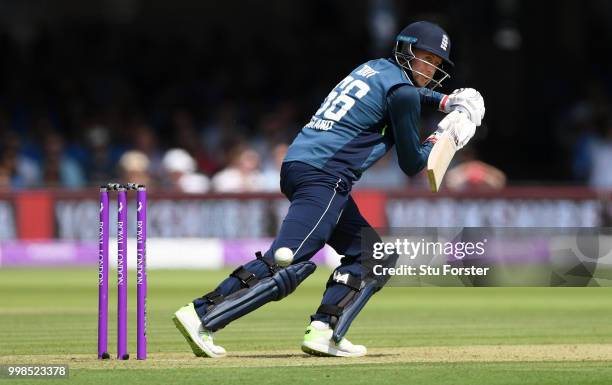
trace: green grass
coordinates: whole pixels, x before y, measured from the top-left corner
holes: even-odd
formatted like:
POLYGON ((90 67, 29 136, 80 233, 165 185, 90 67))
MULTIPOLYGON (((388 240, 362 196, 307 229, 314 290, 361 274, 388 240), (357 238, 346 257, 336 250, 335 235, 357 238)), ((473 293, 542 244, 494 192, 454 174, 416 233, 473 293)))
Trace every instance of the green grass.
MULTIPOLYGON (((609 363, 532 363, 528 365, 521 363, 511 363, 469 364, 398 364, 376 365, 357 365, 338 367, 274 368, 256 368, 240 370, 230 368, 210 370, 204 369, 186 371, 170 370, 161 372, 157 371, 131 370, 130 384, 173 383, 179 377, 181 384, 247 384, 259 383, 284 385, 289 384, 362 384, 366 385, 377 384, 437 384, 460 385, 488 384, 523 385, 572 385, 609 384, 612 373, 609 363)), ((87 370, 74 377, 93 382, 106 383, 109 378, 106 372, 95 370, 87 370)))
MULTIPOLYGON (((201 359, 190 356, 190 349, 171 321, 172 313, 181 305, 210 290, 228 272, 210 271, 149 271, 148 332, 150 359, 145 362, 100 362, 96 361, 97 300, 96 273, 95 269, 0 269, 0 364, 32 362, 65 362, 71 366, 70 383, 145 383, 150 384, 257 383, 443 384, 612 384, 612 366, 606 354, 603 360, 584 357, 554 359, 555 345, 612 344, 612 288, 387 288, 375 296, 353 325, 348 336, 353 342, 367 345, 373 353, 370 360, 312 359, 302 356, 299 346, 309 316, 317 307, 329 272, 322 269, 303 283, 293 295, 280 302, 271 304, 237 321, 218 334, 217 341, 231 353, 226 361, 201 359), (553 359, 535 360, 521 357, 485 359, 481 362, 448 362, 444 357, 429 359, 406 356, 405 348, 415 348, 412 354, 424 354, 429 347, 468 348, 475 345, 502 346, 529 345, 553 353, 553 359)), ((135 294, 132 286, 130 293, 130 351, 135 357, 135 294)), ((115 352, 115 292, 111 284, 109 350, 115 352)))

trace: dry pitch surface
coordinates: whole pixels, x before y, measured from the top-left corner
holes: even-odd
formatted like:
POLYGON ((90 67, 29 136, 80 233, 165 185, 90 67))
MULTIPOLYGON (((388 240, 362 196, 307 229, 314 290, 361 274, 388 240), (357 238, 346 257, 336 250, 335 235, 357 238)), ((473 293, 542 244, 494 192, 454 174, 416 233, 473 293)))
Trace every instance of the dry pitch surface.
POLYGON ((158 369, 211 367, 218 368, 249 368, 340 365, 369 364, 412 363, 512 362, 612 361, 612 344, 583 344, 577 345, 563 344, 561 345, 510 345, 488 346, 434 347, 379 348, 370 349, 367 356, 356 358, 333 358, 313 357, 294 350, 264 351, 243 351, 230 354, 226 357, 219 359, 198 358, 189 353, 155 353, 150 355, 148 361, 121 361, 113 359, 101 362, 90 355, 21 355, 0 357, 0 365, 18 362, 24 364, 35 364, 39 363, 54 364, 68 363, 72 369, 95 369, 99 370, 129 368, 154 368, 158 369))

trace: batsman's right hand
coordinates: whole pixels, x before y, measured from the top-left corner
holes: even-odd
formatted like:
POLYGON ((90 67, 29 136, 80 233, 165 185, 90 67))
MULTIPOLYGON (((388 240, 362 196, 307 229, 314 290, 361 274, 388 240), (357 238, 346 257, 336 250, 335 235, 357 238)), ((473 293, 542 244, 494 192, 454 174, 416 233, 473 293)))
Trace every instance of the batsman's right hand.
POLYGON ((438 123, 438 128, 437 133, 441 134, 442 132, 449 131, 455 142, 457 149, 458 150, 464 147, 474 135, 476 130, 476 125, 471 121, 466 113, 459 110, 456 110, 451 112, 443 119, 438 123))

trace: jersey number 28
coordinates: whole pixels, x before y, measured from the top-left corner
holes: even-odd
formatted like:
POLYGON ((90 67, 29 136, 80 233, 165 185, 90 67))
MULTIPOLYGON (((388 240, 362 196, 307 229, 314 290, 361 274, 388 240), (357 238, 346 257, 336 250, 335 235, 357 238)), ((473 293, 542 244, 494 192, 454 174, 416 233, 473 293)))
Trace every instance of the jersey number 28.
POLYGON ((323 112, 323 118, 329 120, 338 121, 352 108, 355 103, 355 98, 360 99, 366 95, 369 92, 370 88, 366 83, 359 79, 355 80, 352 76, 348 76, 343 80, 342 80, 326 98, 320 108, 316 111, 315 115, 319 115, 323 112), (354 90, 356 90, 351 96, 350 92, 354 90))

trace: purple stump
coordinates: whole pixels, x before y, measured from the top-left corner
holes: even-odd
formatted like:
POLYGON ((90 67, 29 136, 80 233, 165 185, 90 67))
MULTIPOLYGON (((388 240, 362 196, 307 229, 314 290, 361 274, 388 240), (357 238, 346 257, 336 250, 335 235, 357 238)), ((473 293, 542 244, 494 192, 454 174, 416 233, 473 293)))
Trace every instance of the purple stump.
POLYGON ((118 187, 117 203, 118 207, 117 230, 117 243, 118 247, 117 262, 117 277, 118 297, 117 306, 118 317, 117 332, 117 358, 123 360, 130 359, 127 350, 127 286, 128 282, 127 265, 127 192, 124 186, 118 187))
POLYGON ((99 291, 98 314, 98 359, 108 359, 110 356, 107 350, 108 314, 108 279, 109 257, 109 211, 108 207, 109 201, 108 190, 106 186, 100 188, 99 228, 99 243, 98 266, 98 287, 99 291))
POLYGON ((146 251, 147 229, 147 198, 145 186, 140 185, 137 189, 137 228, 136 232, 137 236, 137 325, 137 360, 145 360, 147 357, 146 314, 147 279, 146 272, 146 251))

